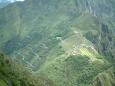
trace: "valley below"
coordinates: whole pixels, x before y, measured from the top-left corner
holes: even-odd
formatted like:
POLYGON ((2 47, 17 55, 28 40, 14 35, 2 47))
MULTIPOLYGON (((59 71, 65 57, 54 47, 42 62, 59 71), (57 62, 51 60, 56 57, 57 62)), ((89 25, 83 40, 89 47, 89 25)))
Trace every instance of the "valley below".
POLYGON ((16 2, 8 5, 3 8, 0 8, 0 52, 1 50, 0 57, 0 86, 115 86, 115 27, 115 1, 113 0, 55 0, 26 0, 23 2, 16 2))

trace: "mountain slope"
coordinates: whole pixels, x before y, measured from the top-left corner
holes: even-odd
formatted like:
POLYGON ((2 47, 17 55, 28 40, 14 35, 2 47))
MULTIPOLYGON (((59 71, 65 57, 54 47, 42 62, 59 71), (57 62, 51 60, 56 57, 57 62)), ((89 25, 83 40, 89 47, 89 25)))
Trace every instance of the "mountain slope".
MULTIPOLYGON (((5 8, 0 9, 0 50, 6 53, 6 54, 19 61, 32 72, 39 75, 46 76, 50 79, 53 80, 56 85, 57 86, 90 86, 95 85, 93 86, 98 86, 98 79, 94 82, 96 77, 100 79, 105 83, 103 80, 103 76, 109 76, 114 80, 109 74, 105 74, 105 71, 114 66, 115 56, 115 37, 114 33, 115 29, 114 22, 114 1, 110 0, 101 0, 103 1, 95 0, 48 0, 50 1, 44 0, 27 0, 22 3, 17 2, 10 5, 5 8), (101 73, 103 75, 98 75, 101 73)), ((112 86, 113 82, 109 81, 108 84, 112 86)))
POLYGON ((53 80, 57 85, 58 86, 91 86, 93 83, 94 78, 100 73, 106 70, 111 67, 111 63, 108 62, 105 58, 105 57, 98 53, 93 43, 88 40, 84 37, 85 35, 86 34, 91 31, 92 33, 96 35, 98 34, 100 29, 101 29, 101 24, 99 24, 97 20, 93 17, 91 15, 85 14, 81 17, 78 18, 81 18, 77 20, 81 20, 81 22, 79 21, 77 26, 77 22, 76 24, 72 29, 74 33, 73 32, 72 36, 68 37, 64 40, 62 40, 59 44, 61 47, 65 52, 65 53, 50 61, 48 60, 38 71, 39 74, 44 74, 46 75, 53 80), (90 17, 91 18, 88 22, 84 21, 86 20, 90 17), (87 30, 84 28, 88 28, 87 30), (80 26, 83 25, 85 26, 80 26))
POLYGON ((10 59, 6 56, 4 54, 0 53, 0 86, 46 86, 46 84, 52 86, 54 86, 53 82, 50 80, 46 78, 48 77, 42 76, 36 76, 30 72, 30 71, 23 67, 24 66, 20 64, 20 63, 10 59))
POLYGON ((115 81, 114 75, 115 76, 114 72, 115 72, 114 68, 111 68, 106 71, 102 73, 98 74, 98 75, 95 80, 93 84, 93 86, 114 86, 115 84, 114 80, 115 81))

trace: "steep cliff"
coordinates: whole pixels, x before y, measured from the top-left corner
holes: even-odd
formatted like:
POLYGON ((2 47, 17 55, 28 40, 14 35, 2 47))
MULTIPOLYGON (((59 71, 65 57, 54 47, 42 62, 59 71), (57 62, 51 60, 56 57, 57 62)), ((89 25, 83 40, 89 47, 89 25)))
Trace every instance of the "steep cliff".
POLYGON ((113 80, 114 82, 114 76, 111 76, 110 72, 106 71, 115 65, 115 36, 114 34, 115 30, 115 26, 114 17, 115 13, 114 9, 115 5, 115 1, 111 0, 55 0, 27 0, 23 2, 18 2, 11 4, 4 8, 0 9, 0 50, 4 52, 8 55, 14 59, 19 60, 26 68, 39 75, 47 76, 50 79, 58 86, 92 86, 92 84, 96 86, 101 82, 100 86, 103 86, 108 78, 105 76, 109 76, 111 80, 106 83, 110 86, 114 85, 113 80), (105 82, 102 78, 106 77, 105 82))

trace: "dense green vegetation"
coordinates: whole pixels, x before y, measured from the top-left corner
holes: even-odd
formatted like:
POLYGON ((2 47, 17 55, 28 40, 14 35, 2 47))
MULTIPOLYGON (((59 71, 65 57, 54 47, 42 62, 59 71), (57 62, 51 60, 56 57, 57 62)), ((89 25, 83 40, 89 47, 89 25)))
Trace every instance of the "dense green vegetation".
POLYGON ((50 86, 54 86, 53 82, 46 77, 44 76, 38 76, 31 73, 29 69, 28 71, 28 69, 23 67, 24 66, 20 64, 20 63, 10 59, 6 56, 4 54, 0 53, 0 86, 46 86, 46 84, 50 86))
POLYGON ((108 69, 108 70, 103 72, 103 73, 98 74, 98 77, 97 75, 94 81, 93 86, 103 86, 101 85, 106 86, 114 86, 115 85, 115 81, 113 77, 115 76, 114 72, 115 74, 115 69, 113 68, 112 68, 108 69))
POLYGON ((0 53, 1 64, 0 62, 0 86, 4 85, 5 86, 20 86, 114 86, 115 76, 114 72, 115 62, 115 17, 114 19, 115 12, 114 7, 115 9, 115 1, 111 0, 52 0, 27 0, 23 2, 18 2, 11 4, 4 8, 0 9, 0 50, 10 57, 7 57, 0 53))

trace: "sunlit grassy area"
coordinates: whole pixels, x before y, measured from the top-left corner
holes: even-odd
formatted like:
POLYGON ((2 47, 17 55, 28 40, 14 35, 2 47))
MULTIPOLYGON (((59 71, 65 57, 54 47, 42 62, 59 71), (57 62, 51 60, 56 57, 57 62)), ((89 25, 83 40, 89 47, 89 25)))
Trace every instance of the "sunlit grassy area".
POLYGON ((2 80, 0 80, 0 86, 9 86, 2 80))
MULTIPOLYGON (((111 1, 101 0, 103 1, 97 0, 26 0, 22 3, 13 3, 2 9, 0 9, 0 50, 6 54, 10 57, 15 61, 21 65, 16 64, 15 68, 10 67, 6 64, 3 66, 0 59, 0 74, 6 77, 2 80, 0 75, 0 86, 7 86, 8 83, 7 80, 13 84, 12 86, 70 86, 101 86, 100 83, 104 86, 108 85, 109 86, 114 86, 113 70, 109 69, 114 65, 114 60, 115 62, 114 55, 115 51, 114 47, 115 43, 114 28, 115 28, 114 21, 114 5, 115 1, 109 0, 111 1), (35 77, 36 75, 40 76, 36 79, 35 77), (35 76, 30 76, 31 74, 35 74, 35 76), (13 68, 13 72, 9 69, 13 68), (108 3, 105 5, 103 4, 108 3), (26 69, 28 70, 21 70, 26 69), (31 84, 34 83, 34 85, 31 84)), ((14 66, 14 63, 9 64, 14 66)))

